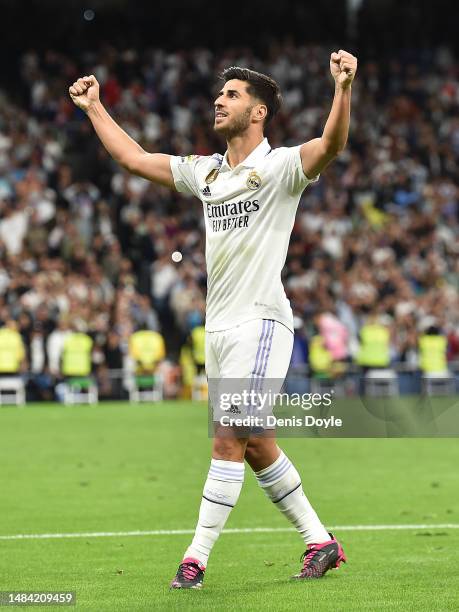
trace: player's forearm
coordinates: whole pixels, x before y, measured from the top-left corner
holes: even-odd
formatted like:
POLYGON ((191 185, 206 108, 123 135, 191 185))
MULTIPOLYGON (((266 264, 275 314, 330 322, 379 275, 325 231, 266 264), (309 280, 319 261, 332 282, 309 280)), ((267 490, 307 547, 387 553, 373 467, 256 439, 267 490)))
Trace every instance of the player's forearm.
POLYGON ((133 159, 141 153, 145 153, 141 146, 137 143, 113 120, 100 101, 90 105, 87 114, 100 140, 110 155, 121 165, 129 169, 133 159))
POLYGON ((335 93, 331 110, 322 135, 322 140, 327 150, 333 153, 337 153, 343 150, 346 144, 349 132, 350 116, 351 94, 351 87, 343 88, 336 84, 335 89, 335 93))

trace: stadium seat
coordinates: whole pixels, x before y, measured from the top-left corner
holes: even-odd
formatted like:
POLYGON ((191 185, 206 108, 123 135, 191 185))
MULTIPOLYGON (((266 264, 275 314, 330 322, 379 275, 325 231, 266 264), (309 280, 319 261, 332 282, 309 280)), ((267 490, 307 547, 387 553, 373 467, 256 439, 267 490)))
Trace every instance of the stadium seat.
POLYGON ((314 393, 324 394, 325 393, 332 393, 337 396, 341 396, 344 395, 343 383, 339 380, 331 378, 317 377, 311 377, 311 392, 314 393))
POLYGON ((86 403, 89 404, 94 404, 98 403, 98 389, 94 380, 89 377, 70 377, 63 384, 63 401, 65 405, 74 404, 86 403))
POLYGON ((372 397, 394 396, 399 394, 398 381, 397 373, 391 369, 382 368, 380 369, 371 369, 366 372, 364 379, 364 385, 365 395, 372 397))
POLYGON ((444 396, 453 395, 455 392, 455 379, 447 370, 446 372, 432 373, 423 373, 422 378, 422 386, 423 394, 429 396, 444 396))
POLYGON ((25 405, 25 387, 23 379, 18 376, 8 376, 0 378, 0 405, 5 404, 25 405))
POLYGON ((162 376, 158 374, 153 375, 133 375, 128 379, 127 384, 129 395, 129 400, 131 403, 142 402, 152 402, 161 401, 163 398, 163 383, 162 376))

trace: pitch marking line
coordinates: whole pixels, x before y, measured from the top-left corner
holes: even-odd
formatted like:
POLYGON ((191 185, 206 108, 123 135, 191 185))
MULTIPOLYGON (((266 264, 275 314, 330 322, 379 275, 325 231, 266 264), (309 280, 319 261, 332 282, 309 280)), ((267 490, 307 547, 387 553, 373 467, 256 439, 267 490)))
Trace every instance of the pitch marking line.
MULTIPOLYGON (((192 535, 195 531, 191 529, 178 529, 176 530, 157 530, 143 531, 68 533, 30 534, 0 535, 0 541, 11 540, 50 539, 100 538, 107 537, 127 537, 150 536, 175 535, 192 535)), ((400 524, 396 525, 340 525, 327 527, 332 531, 377 531, 400 530, 459 529, 459 524, 400 524)), ((283 528, 256 527, 252 528, 232 528, 223 530, 222 534, 278 533, 294 532, 294 528, 283 528)))

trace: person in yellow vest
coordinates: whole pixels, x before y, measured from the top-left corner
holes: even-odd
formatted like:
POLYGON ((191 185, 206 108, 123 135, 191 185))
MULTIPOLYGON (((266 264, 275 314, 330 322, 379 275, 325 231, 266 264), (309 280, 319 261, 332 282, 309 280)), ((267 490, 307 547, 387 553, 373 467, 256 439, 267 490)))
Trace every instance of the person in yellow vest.
POLYGON ((420 358, 419 362, 420 368, 424 374, 443 374, 448 371, 447 362, 447 338, 441 334, 439 329, 435 326, 430 326, 419 339, 419 348, 420 358))
POLYGON ((331 353, 325 346, 325 339, 319 334, 312 336, 309 345, 309 363, 312 375, 319 378, 330 378, 333 374, 333 359, 331 353))
POLYGON ((390 331, 388 327, 379 322, 377 315, 373 315, 361 328, 360 333, 360 347, 357 356, 357 363, 365 369, 386 368, 390 366, 390 331))
POLYGON ((61 360, 61 373, 65 378, 80 377, 86 377, 90 376, 92 369, 92 355, 93 341, 89 335, 81 332, 72 332, 66 336, 63 346, 61 360))
POLYGON ((205 329, 203 325, 197 325, 191 331, 182 347, 181 347, 179 360, 182 376, 182 397, 188 399, 191 397, 194 383, 197 376, 205 376, 205 329))
POLYGON ((136 374, 153 374, 158 364, 165 356, 165 344, 162 335, 158 332, 152 330, 145 329, 134 332, 130 337, 129 342, 129 354, 134 361, 136 366, 136 374))
POLYGON ((5 326, 0 329, 0 375, 6 375, 19 374, 22 368, 25 364, 25 360, 26 354, 22 338, 18 330, 17 322, 11 319, 6 321, 5 326))
POLYGON ((192 389, 196 371, 192 355, 192 351, 189 343, 187 342, 181 346, 179 357, 179 363, 181 374, 181 397, 184 399, 190 399, 192 394, 192 389))
POLYGON ((190 338, 191 354, 196 370, 196 374, 199 375, 205 374, 205 327, 202 325, 198 325, 191 330, 190 334, 190 338))

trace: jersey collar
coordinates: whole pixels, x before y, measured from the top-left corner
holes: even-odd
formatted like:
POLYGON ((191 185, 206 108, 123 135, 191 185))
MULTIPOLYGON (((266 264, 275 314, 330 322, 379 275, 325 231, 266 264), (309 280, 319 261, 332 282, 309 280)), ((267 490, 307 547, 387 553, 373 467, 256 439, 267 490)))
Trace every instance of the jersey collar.
POLYGON ((235 171, 244 168, 253 168, 271 151, 271 147, 267 139, 268 138, 264 138, 260 144, 239 164, 235 168, 231 169, 228 162, 227 157, 228 151, 225 152, 220 170, 220 172, 229 171, 235 171))

